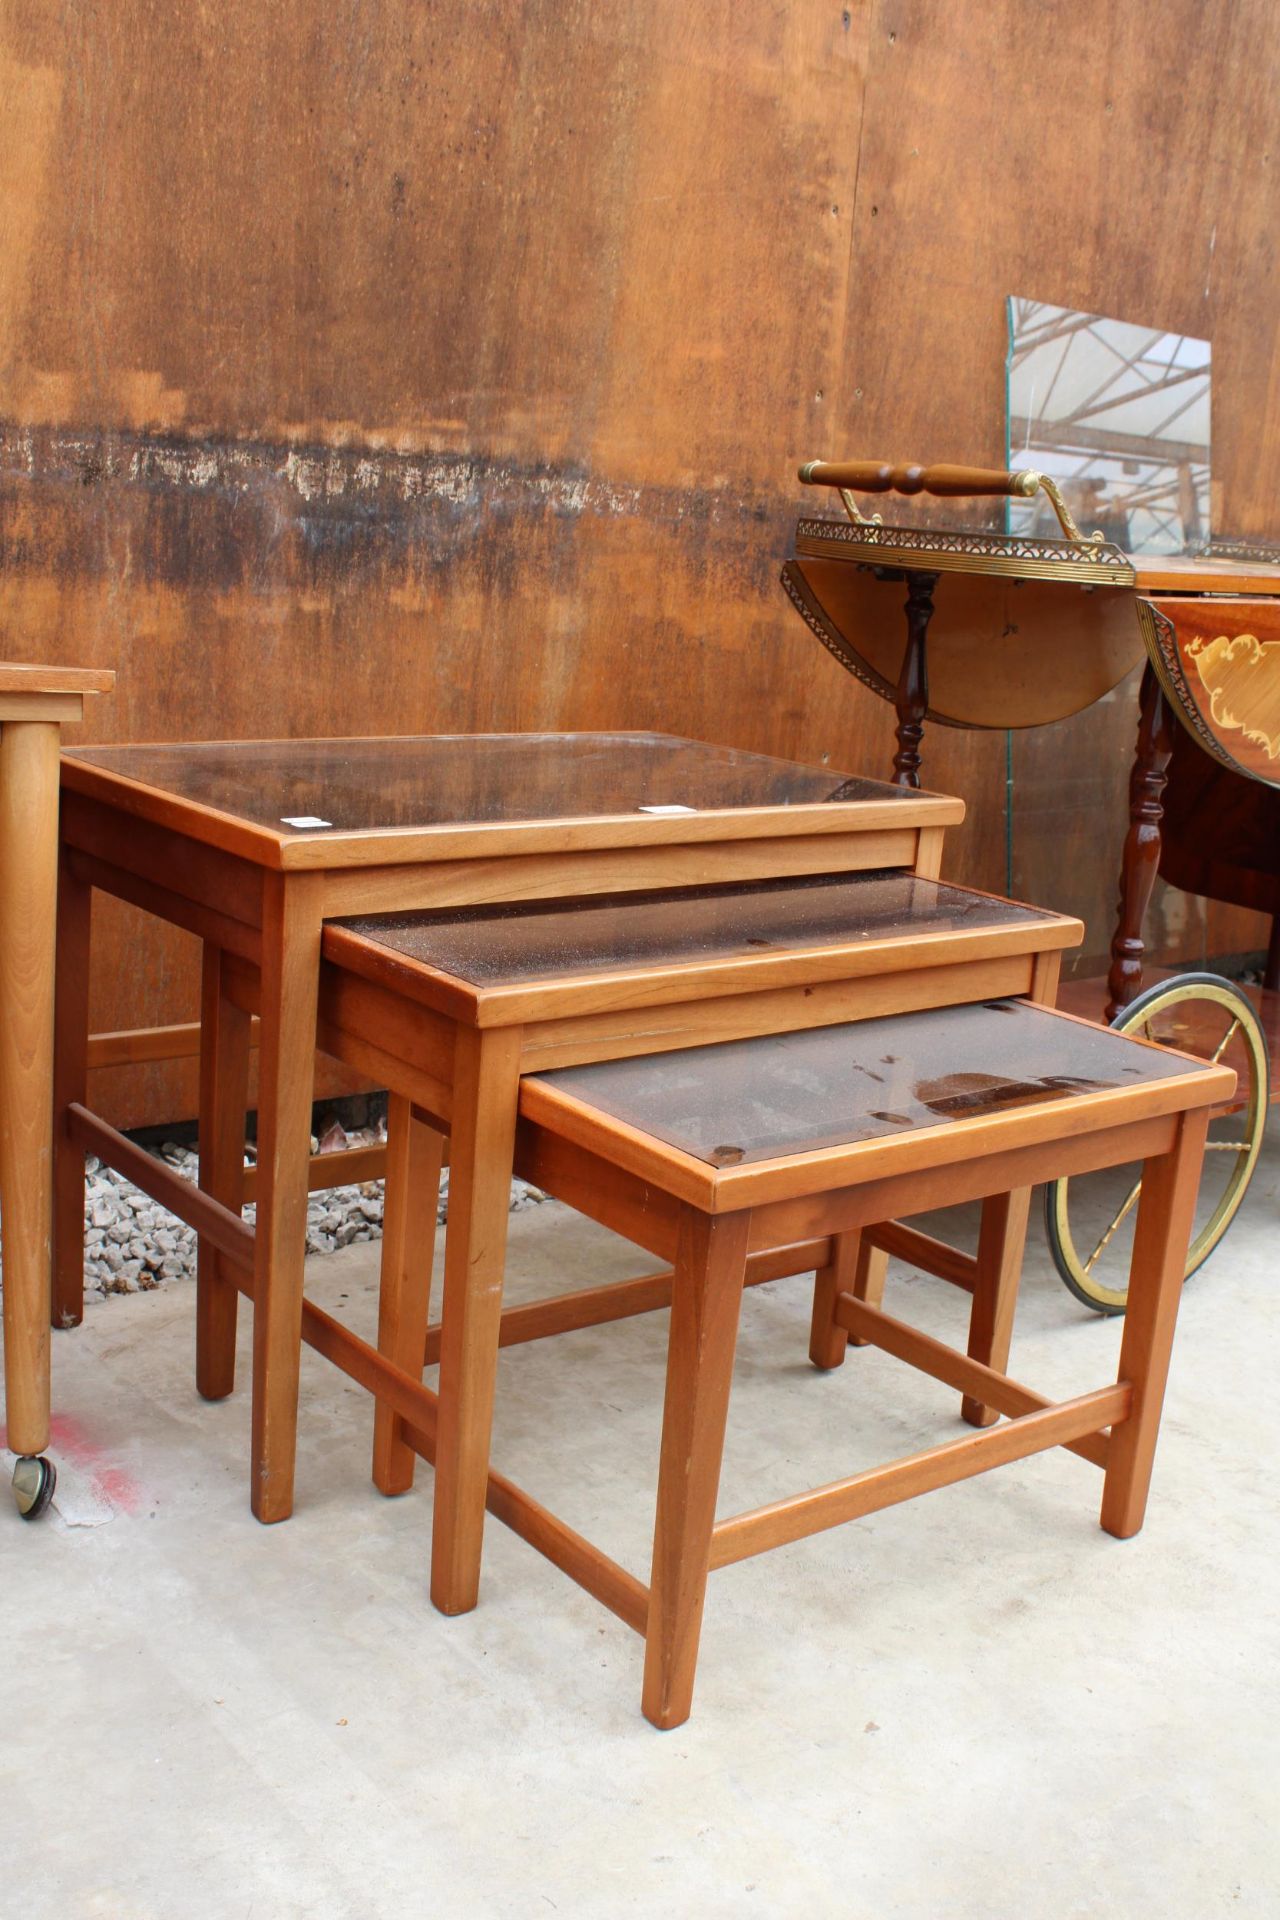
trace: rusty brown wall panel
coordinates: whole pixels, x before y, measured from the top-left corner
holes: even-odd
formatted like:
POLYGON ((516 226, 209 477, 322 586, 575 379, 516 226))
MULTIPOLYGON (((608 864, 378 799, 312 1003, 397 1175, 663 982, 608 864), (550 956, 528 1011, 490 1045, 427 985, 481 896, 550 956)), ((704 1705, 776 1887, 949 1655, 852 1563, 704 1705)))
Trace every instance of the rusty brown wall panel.
MULTIPOLYGON (((1276 301, 1274 194, 1255 131, 1268 115, 1280 30, 1268 4, 1085 3, 764 0, 683 9, 662 0, 422 7, 400 0, 120 7, 14 0, 0 15, 0 651, 117 666, 118 692, 94 709, 96 737, 132 739, 517 726, 654 725, 872 771, 887 765, 892 717, 814 645, 775 585, 798 505, 795 463, 819 452, 992 459, 1001 449, 1003 295, 1016 291, 1209 333, 1215 342, 1215 466, 1233 531, 1260 530, 1275 493, 1280 386, 1262 358, 1276 301)), ((189 1018, 196 994, 190 941, 139 939, 136 919, 118 909, 99 916, 95 1025, 189 1018)), ((926 770, 971 804, 950 870, 998 888, 1005 875, 1004 738, 933 731, 926 770)), ((105 1076, 96 1094, 126 1123, 190 1111, 190 1072, 156 1067, 105 1076)), ((1027 755, 1028 881, 1052 903, 1053 756, 1027 755)), ((1072 774, 1114 814, 1124 780, 1072 746, 1072 774)), ((1074 874, 1098 947, 1107 935, 1112 879, 1074 874)))

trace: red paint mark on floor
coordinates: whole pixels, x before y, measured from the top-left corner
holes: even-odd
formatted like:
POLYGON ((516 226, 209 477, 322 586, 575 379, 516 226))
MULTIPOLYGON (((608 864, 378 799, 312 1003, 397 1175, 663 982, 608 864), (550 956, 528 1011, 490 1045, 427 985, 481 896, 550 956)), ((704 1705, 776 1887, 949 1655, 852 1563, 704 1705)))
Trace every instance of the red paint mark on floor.
MULTIPOLYGON (((118 1511, 132 1515, 142 1506, 145 1497, 143 1489, 130 1472, 111 1459, 110 1450, 99 1443, 73 1415, 57 1414, 51 1418, 49 1451, 56 1465, 63 1461, 84 1474, 101 1500, 118 1511)), ((6 1443, 6 1430, 0 1424, 0 1446, 6 1443)))

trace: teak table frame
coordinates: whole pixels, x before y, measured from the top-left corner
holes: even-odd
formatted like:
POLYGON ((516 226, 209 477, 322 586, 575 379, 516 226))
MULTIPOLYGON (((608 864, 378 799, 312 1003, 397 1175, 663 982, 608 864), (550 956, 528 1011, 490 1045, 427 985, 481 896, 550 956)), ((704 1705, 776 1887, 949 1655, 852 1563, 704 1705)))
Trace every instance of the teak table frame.
POLYGON ((85 696, 111 690, 116 676, 109 670, 18 665, 0 663, 0 1209, 3 1215, 3 1304, 7 1445, 20 1458, 14 1484, 21 1511, 31 1517, 48 1501, 53 1473, 43 1456, 50 1436, 50 1374, 48 1297, 50 1257, 54 944, 57 862, 59 757, 62 727, 82 720, 85 696))
MULTIPOLYGON (((385 1298, 397 1304, 380 1326, 379 1353, 410 1377, 420 1380, 424 1358, 442 1366, 430 1591, 441 1611, 458 1614, 475 1606, 479 1582, 489 1443, 498 1347, 647 1309, 665 1299, 669 1273, 504 1314, 501 1300, 519 1082, 528 1072, 1005 996, 1053 1002, 1062 948, 1079 940, 1079 922, 1047 914, 998 927, 847 941, 824 948, 572 975, 511 987, 473 987, 339 925, 325 927, 318 1012, 320 1049, 386 1085, 392 1094, 384 1223, 385 1298), (450 1134, 450 1209, 441 1325, 427 1327, 441 1133, 450 1134), (431 1122, 435 1145, 410 1123, 414 1114, 431 1122)), ((238 957, 211 953, 201 1137, 224 1143, 206 1189, 238 1218, 240 1129, 246 1095, 248 1019, 261 1003, 258 972, 238 957)), ((1004 1302, 1020 1261, 1024 1216, 1016 1196, 975 1257, 954 1254, 951 1275, 974 1292, 973 1350, 998 1365, 1006 1358, 1009 1324, 1004 1302)), ((234 1348, 234 1280, 205 1272, 198 1366, 204 1379, 229 1391, 234 1348)), ((402 1493, 412 1482, 412 1459, 393 1400, 376 1416, 374 1478, 384 1493, 402 1493)), ((761 1280, 827 1266, 838 1257, 826 1238, 805 1235, 795 1245, 764 1250, 752 1278, 761 1280)), ((328 1330, 329 1357, 366 1369, 369 1353, 336 1325, 328 1330)), ((894 1224, 885 1234, 925 1250, 933 1245, 894 1224)), ((978 1422, 995 1417, 977 1402, 967 1411, 978 1422)), ((864 1257, 870 1285, 884 1267, 864 1257)))
MULTIPOLYGON (((80 1319, 83 1287, 83 1155, 90 1150, 124 1172, 201 1232, 200 1391, 216 1398, 230 1385, 211 1357, 223 1352, 229 1287, 218 1285, 218 1261, 245 1248, 240 1215, 155 1176, 154 1163, 86 1106, 90 898, 95 887, 199 936, 209 949, 255 968, 259 984, 257 1228, 251 1240, 255 1279, 251 1499, 254 1514, 266 1523, 286 1518, 292 1506, 311 1106, 323 922, 343 916, 497 901, 608 893, 746 879, 898 867, 936 876, 945 828, 963 819, 963 804, 942 795, 649 814, 288 835, 117 772, 98 763, 64 757, 58 926, 53 1319, 64 1326, 80 1319)), ((248 1045, 244 1028, 214 1035, 221 965, 206 960, 201 1020, 214 1053, 248 1045)), ((242 1122, 227 1115, 206 1139, 215 1190, 224 1182, 242 1122)), ((485 1138, 493 1045, 476 1048, 477 1140, 485 1138)))
MULTIPOLYGON (((1119 1538, 1137 1533, 1144 1517, 1210 1106, 1233 1091, 1231 1070, 1197 1065, 1167 1080, 1082 1095, 908 1134, 718 1170, 532 1076, 522 1084, 516 1161, 524 1177, 673 1264, 672 1305, 652 1566, 647 1587, 497 1473, 489 1475, 488 1506, 646 1639, 643 1712, 659 1728, 675 1727, 689 1716, 708 1571, 1059 1444, 1105 1470, 1100 1524, 1119 1538), (1144 1162, 1144 1179, 1117 1382, 1057 1403, 884 1313, 860 1294, 850 1257, 866 1224, 904 1213, 1002 1194, 1048 1178, 1134 1161, 1144 1162), (848 1250, 840 1270, 818 1275, 810 1357, 823 1369, 840 1364, 846 1338, 871 1343, 1009 1417, 995 1427, 718 1522, 716 1501, 744 1276, 755 1251, 822 1234, 848 1250)), ((420 1422, 405 1429, 411 1443, 430 1458, 437 1446, 430 1395, 420 1422)))

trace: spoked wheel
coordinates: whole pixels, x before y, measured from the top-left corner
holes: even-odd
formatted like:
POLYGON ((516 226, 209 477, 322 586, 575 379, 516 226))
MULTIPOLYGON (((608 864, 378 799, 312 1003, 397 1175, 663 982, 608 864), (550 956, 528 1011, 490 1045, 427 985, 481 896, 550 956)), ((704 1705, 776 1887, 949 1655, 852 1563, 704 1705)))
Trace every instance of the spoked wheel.
POLYGON ((41 1456, 22 1456, 17 1459, 12 1478, 13 1494, 20 1516, 27 1521, 38 1519, 50 1505, 56 1485, 56 1471, 52 1462, 41 1456))
MULTIPOLYGON (((1188 973, 1151 986, 1117 1014, 1112 1027, 1236 1068, 1239 1080, 1234 1100, 1211 1116, 1204 1170, 1185 1276, 1194 1274, 1222 1239, 1241 1204, 1258 1159, 1268 1110, 1269 1074, 1265 1039, 1254 1007, 1240 987, 1212 973, 1188 973)), ((1141 1184, 1140 1165, 1055 1181, 1046 1188, 1046 1230, 1055 1265, 1067 1288, 1087 1306, 1104 1315, 1124 1313, 1127 1301, 1129 1263, 1141 1184)))

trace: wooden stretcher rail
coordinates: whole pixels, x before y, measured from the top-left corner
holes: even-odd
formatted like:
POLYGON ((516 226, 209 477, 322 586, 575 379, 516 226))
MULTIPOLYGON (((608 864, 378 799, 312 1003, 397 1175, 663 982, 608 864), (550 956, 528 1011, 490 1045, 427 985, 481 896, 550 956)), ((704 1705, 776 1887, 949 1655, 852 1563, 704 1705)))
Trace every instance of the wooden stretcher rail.
POLYGON ((1132 1388, 1123 1382, 1029 1413, 1008 1422, 721 1522, 714 1528, 709 1564, 715 1569, 844 1523, 1053 1446, 1067 1444, 1128 1417, 1132 1388))
MULTIPOLYGON (((647 1631, 649 1588, 576 1532, 511 1481, 491 1468, 488 1475, 485 1508, 641 1636, 647 1631)), ((408 1423, 403 1429, 405 1441, 423 1458, 434 1464, 435 1450, 434 1418, 429 1429, 419 1429, 408 1423)))
MULTIPOLYGON (((87 1048, 87 1065, 90 1070, 197 1057, 200 1047, 200 1022, 187 1022, 167 1026, 103 1032, 89 1036, 87 1048)), ((257 1046, 256 1020, 251 1044, 257 1046)))
POLYGON ((233 1212, 139 1147, 126 1136, 78 1103, 72 1103, 68 1109, 68 1131, 72 1140, 127 1177, 144 1192, 209 1241, 219 1251, 235 1264, 253 1270, 254 1230, 233 1212))
POLYGON ((864 1236, 870 1244, 893 1257, 901 1259, 972 1294, 976 1283, 977 1262, 975 1257, 917 1229, 899 1222, 887 1222, 868 1230, 864 1236))
MULTIPOLYGON (((876 1346, 965 1395, 1012 1418, 1047 1409, 1056 1403, 880 1310, 845 1292, 838 1294, 833 1312, 836 1322, 859 1341, 876 1346)), ((1109 1444, 1107 1436, 1094 1434, 1067 1444, 1067 1449, 1105 1470, 1109 1444)))
MULTIPOLYGON (((670 1306, 673 1272, 668 1268, 646 1276, 548 1298, 506 1310, 501 1319, 499 1345, 505 1347, 625 1319, 670 1306)), ((749 1255, 744 1285, 751 1286, 812 1271, 830 1259, 830 1239, 823 1237, 749 1255)), ((424 1366, 439 1364, 441 1326, 438 1322, 428 1327, 424 1366)))

